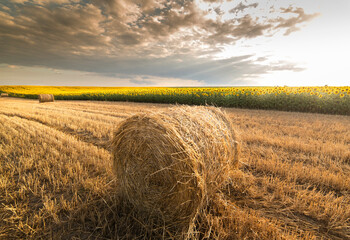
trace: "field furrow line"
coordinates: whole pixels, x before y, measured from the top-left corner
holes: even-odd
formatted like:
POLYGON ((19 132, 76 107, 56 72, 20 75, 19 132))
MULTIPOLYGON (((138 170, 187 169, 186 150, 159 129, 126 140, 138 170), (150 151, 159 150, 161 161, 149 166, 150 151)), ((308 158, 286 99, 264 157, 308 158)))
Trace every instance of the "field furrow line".
POLYGON ((280 178, 289 182, 296 182, 300 184, 304 184, 312 186, 325 192, 333 192, 340 196, 350 194, 350 180, 348 175, 343 174, 339 173, 335 173, 321 169, 315 168, 306 167, 301 164, 295 164, 283 163, 275 160, 271 160, 267 159, 257 160, 253 158, 247 164, 246 168, 256 176, 266 175, 280 178))
POLYGON ((310 140, 307 142, 303 142, 297 139, 289 138, 285 138, 282 140, 279 138, 270 138, 265 136, 257 135, 247 135, 243 137, 242 141, 246 143, 248 148, 253 148, 257 146, 265 148, 272 148, 277 151, 286 153, 301 154, 307 156, 319 156, 320 158, 317 164, 323 165, 327 163, 320 160, 328 156, 333 161, 345 165, 350 165, 350 151, 349 146, 342 144, 328 142, 326 143, 321 143, 314 140, 310 140))
POLYGON ((307 185, 298 184, 297 182, 291 182, 275 177, 267 175, 255 176, 250 172, 239 173, 240 172, 234 172, 232 183, 227 186, 226 194, 230 196, 230 200, 238 206, 242 208, 253 209, 263 214, 261 215, 271 219, 277 219, 283 225, 287 225, 291 223, 294 227, 307 232, 316 230, 320 227, 327 231, 335 235, 340 235, 345 233, 350 234, 347 228, 350 217, 350 198, 348 195, 344 196, 338 196, 333 193, 327 193, 314 189, 307 185))
POLYGON ((22 116, 21 114, 9 113, 0 112, 0 114, 10 117, 16 117, 30 121, 39 123, 46 126, 76 138, 77 140, 86 142, 100 148, 109 149, 109 143, 110 139, 108 138, 99 138, 90 133, 90 132, 82 130, 78 131, 68 126, 58 126, 47 122, 43 120, 39 119, 35 117, 22 116))
POLYGON ((11 137, 12 141, 8 141, 0 146, 3 151, 0 151, 0 161, 2 165, 0 169, 0 198, 2 202, 0 209, 1 223, 6 224, 6 231, 0 230, 5 239, 36 239, 47 238, 53 223, 61 219, 62 224, 68 221, 70 225, 75 211, 86 204, 85 202, 95 198, 100 199, 102 194, 104 195, 114 177, 110 170, 111 168, 110 153, 105 150, 80 141, 59 131, 37 122, 17 117, 10 117, 0 114, 0 121, 5 124, 0 124, 0 133, 12 133, 11 137))

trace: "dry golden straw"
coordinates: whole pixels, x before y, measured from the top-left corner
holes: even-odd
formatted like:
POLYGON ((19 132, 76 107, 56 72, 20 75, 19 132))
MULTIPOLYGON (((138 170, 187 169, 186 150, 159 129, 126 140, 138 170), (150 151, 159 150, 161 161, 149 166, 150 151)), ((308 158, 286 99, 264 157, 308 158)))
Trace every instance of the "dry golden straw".
POLYGON ((151 216, 161 217, 165 226, 171 225, 181 232, 183 238, 188 238, 194 231, 195 223, 214 196, 227 179, 229 175, 229 171, 238 164, 238 145, 235 132, 228 118, 219 108, 198 106, 194 107, 186 106, 176 106, 161 112, 135 115, 120 123, 115 133, 112 145, 114 169, 117 175, 121 194, 134 206, 139 209, 143 209, 151 216))
POLYGON ((54 102, 54 95, 50 94, 40 94, 38 98, 39 98, 39 102, 41 103, 46 102, 54 102))
POLYGON ((8 97, 8 93, 1 93, 1 97, 8 97))

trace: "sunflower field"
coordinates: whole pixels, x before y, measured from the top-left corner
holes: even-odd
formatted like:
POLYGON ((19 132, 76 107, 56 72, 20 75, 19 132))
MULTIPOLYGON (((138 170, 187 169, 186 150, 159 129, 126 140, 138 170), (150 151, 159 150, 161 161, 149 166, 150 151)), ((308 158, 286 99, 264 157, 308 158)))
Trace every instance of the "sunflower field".
POLYGON ((291 111, 309 112, 333 114, 350 115, 350 86, 340 87, 323 86, 321 87, 182 87, 78 87, 61 87, 39 86, 0 86, 0 93, 4 92, 9 94, 9 96, 36 99, 39 94, 53 94, 57 100, 87 100, 120 101, 149 102, 154 103, 173 103, 195 105, 212 105, 224 107, 229 107, 291 111))

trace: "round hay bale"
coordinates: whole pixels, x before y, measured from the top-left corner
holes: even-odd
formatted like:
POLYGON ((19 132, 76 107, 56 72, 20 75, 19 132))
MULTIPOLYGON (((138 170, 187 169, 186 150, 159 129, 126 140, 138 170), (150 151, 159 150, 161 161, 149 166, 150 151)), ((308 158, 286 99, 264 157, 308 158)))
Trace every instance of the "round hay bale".
POLYGON ((1 93, 1 97, 8 97, 8 93, 1 93))
POLYGON ((50 94, 40 94, 38 97, 40 103, 47 102, 54 102, 54 95, 50 94))
POLYGON ((161 112, 134 115, 120 123, 115 133, 112 145, 114 170, 117 176, 121 194, 136 207, 145 210, 151 215, 160 215, 165 223, 175 225, 185 231, 189 231, 201 210, 205 208, 210 199, 226 181, 232 168, 236 167, 238 162, 238 146, 236 134, 228 117, 219 108, 198 106, 194 107, 186 106, 176 106, 161 112))

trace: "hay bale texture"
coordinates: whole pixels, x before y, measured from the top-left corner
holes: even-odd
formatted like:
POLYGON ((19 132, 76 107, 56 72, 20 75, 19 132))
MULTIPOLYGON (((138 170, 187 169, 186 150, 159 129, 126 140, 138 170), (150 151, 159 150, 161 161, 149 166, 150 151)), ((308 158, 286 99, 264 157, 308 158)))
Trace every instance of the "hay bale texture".
POLYGON ((8 93, 1 93, 1 97, 8 97, 8 93))
POLYGON ((161 112, 135 115, 121 122, 115 133, 112 145, 113 149, 114 167, 117 176, 121 194, 137 208, 145 209, 152 216, 161 216, 165 225, 171 224, 187 234, 192 231, 196 220, 211 199, 228 178, 230 170, 237 166, 239 152, 236 134, 228 117, 219 108, 198 106, 194 107, 186 106, 176 106, 161 112))
POLYGON ((47 102, 54 102, 54 95, 50 94, 40 94, 38 97, 40 103, 47 102))

